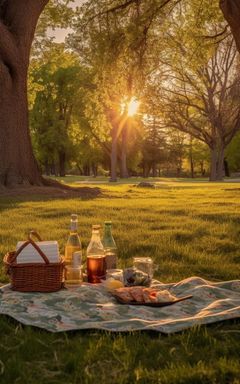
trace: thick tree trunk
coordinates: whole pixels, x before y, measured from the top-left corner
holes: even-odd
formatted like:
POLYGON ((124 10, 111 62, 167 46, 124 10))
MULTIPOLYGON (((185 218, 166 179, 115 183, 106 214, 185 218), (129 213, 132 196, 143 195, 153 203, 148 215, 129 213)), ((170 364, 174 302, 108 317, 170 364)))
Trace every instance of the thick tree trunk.
POLYGON ((210 177, 209 181, 220 181, 223 179, 224 173, 224 146, 222 145, 219 146, 215 145, 211 149, 211 158, 210 177))
POLYGON ((220 0, 220 7, 223 13, 224 17, 227 21, 230 26, 233 35, 237 46, 238 51, 240 52, 240 1, 238 0, 220 0))
POLYGON ((3 62, 0 62, 0 147, 0 184, 7 186, 18 184, 41 184, 42 180, 36 161, 33 154, 28 125, 27 92, 26 82, 27 76, 27 71, 26 64, 22 63, 18 63, 14 75, 10 73, 11 69, 6 66, 3 62))
POLYGON ((129 173, 127 167, 127 149, 128 131, 128 123, 127 121, 122 130, 122 135, 121 133, 122 138, 121 155, 121 177, 123 178, 127 178, 129 177, 129 173))
POLYGON ((224 177, 224 147, 225 146, 221 145, 220 146, 218 149, 218 153, 217 170, 217 180, 221 181, 224 177))
POLYGON ((48 0, 40 0, 36 1, 28 0, 6 0, 0 2, 0 184, 6 186, 21 184, 33 184, 40 185, 43 181, 40 172, 33 154, 28 125, 27 86, 27 74, 29 62, 30 50, 37 21, 42 11, 48 0))

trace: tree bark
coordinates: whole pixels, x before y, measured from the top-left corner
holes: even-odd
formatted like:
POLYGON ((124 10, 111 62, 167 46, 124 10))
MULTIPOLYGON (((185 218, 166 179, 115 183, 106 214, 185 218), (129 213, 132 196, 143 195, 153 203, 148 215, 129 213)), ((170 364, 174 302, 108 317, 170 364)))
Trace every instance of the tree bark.
POLYGON ((222 179, 223 181, 224 173, 224 155, 225 149, 223 145, 222 143, 218 149, 217 169, 217 180, 221 181, 222 179))
POLYGON ((211 158, 210 177, 209 181, 220 181, 223 179, 224 173, 224 151, 225 149, 223 145, 221 145, 217 146, 216 143, 211 149, 210 147, 211 153, 211 158))
POLYGON ((6 0, 0 2, 0 184, 7 186, 22 184, 33 184, 40 185, 43 181, 36 161, 34 157, 31 142, 28 123, 27 79, 30 51, 35 29, 38 19, 48 0, 6 0))
POLYGON ((238 51, 240 52, 240 4, 239 0, 220 0, 220 7, 223 13, 224 17, 228 23, 231 29, 233 36, 235 40, 238 51))

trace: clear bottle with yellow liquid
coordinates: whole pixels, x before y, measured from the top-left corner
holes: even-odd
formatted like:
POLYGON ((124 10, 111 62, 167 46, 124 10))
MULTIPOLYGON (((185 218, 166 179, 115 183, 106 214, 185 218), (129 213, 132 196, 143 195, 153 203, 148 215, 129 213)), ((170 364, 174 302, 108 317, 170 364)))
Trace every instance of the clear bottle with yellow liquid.
POLYGON ((65 248, 65 261, 66 265, 73 265, 73 256, 75 252, 78 252, 79 257, 79 261, 81 259, 82 255, 82 247, 80 239, 78 233, 78 217, 76 214, 72 214, 71 217, 70 233, 65 248))

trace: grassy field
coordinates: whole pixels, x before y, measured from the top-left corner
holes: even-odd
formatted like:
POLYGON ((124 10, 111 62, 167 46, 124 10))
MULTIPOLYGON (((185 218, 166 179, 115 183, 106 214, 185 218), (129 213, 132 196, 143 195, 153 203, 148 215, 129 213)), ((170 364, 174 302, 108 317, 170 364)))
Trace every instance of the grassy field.
MULTIPOLYGON (((180 182, 160 179, 155 190, 138 188, 133 184, 114 185, 106 183, 103 178, 100 186, 102 194, 94 199, 66 198, 62 199, 36 195, 25 197, 0 197, 0 255, 13 248, 19 239, 24 239, 28 230, 33 228, 38 230, 45 239, 58 239, 62 250, 67 239, 70 214, 76 212, 79 216, 79 230, 85 250, 90 237, 91 225, 112 219, 114 236, 119 248, 119 263, 122 268, 131 264, 132 257, 150 255, 158 266, 156 277, 165 282, 172 282, 194 275, 198 275, 210 280, 227 280, 240 279, 240 187, 235 183, 180 182)), ((226 322, 205 327, 197 327, 179 334, 168 336, 154 333, 110 334, 98 331, 69 333, 55 335, 29 327, 25 327, 6 317, 0 317, 0 383, 54 384, 101 383, 164 383, 173 384, 178 383, 209 384, 227 383, 240 384, 240 321, 226 322)), ((77 186, 76 178, 66 179, 77 186)), ((7 281, 2 271, 0 282, 7 281)))

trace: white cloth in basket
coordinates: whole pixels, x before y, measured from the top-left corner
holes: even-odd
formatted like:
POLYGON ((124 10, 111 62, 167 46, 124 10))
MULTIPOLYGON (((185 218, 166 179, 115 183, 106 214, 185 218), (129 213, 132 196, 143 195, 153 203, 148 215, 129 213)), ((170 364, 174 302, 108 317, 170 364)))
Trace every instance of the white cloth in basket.
MULTIPOLYGON (((35 248, 30 244, 28 244, 21 252, 18 256, 16 260, 17 264, 36 263, 45 263, 45 262, 41 256, 35 248)), ((58 242, 56 241, 42 241, 40 242, 35 242, 38 246, 43 252, 47 257, 50 263, 56 263, 60 262, 60 258, 58 242)), ((16 247, 16 251, 19 249, 24 242, 23 241, 19 241, 16 247)))

